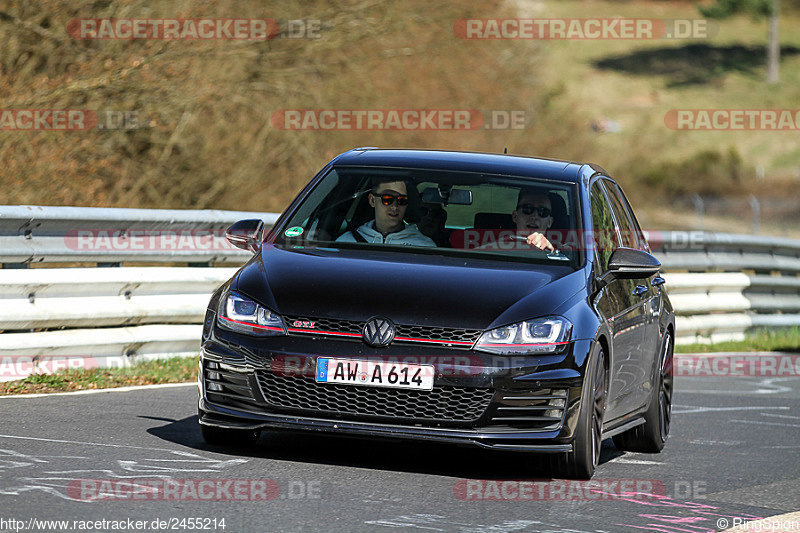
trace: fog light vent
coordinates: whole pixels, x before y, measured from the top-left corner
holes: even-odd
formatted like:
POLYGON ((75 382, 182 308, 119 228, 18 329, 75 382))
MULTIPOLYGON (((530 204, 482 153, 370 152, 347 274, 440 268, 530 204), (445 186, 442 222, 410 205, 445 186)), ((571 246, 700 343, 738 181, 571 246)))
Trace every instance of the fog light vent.
POLYGON ((567 394, 567 389, 544 389, 535 391, 507 392, 503 394, 492 418, 492 423, 519 428, 549 430, 559 429, 563 423, 567 394))

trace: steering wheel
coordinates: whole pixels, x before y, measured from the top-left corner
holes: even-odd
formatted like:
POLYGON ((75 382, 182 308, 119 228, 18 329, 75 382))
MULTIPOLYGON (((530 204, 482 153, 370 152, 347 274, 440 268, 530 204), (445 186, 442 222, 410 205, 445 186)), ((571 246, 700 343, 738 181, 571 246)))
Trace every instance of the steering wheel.
MULTIPOLYGON (((547 258, 555 260, 569 260, 569 258, 560 251, 556 249, 556 250, 551 252, 547 252, 547 258)), ((527 243, 527 237, 522 235, 513 234, 513 239, 519 241, 527 243)), ((546 251, 537 248, 533 246, 530 247, 534 249, 540 251, 546 251)))

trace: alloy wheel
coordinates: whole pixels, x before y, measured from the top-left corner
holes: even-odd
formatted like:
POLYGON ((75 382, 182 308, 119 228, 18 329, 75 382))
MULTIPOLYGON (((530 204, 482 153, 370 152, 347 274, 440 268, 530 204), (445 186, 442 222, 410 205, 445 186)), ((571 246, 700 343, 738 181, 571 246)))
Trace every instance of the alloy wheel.
POLYGON ((661 440, 665 441, 669 433, 671 418, 671 413, 673 386, 673 352, 672 348, 671 337, 667 335, 664 345, 661 368, 659 398, 659 409, 661 440))
POLYGON ((602 440, 602 427, 606 393, 606 375, 603 354, 601 352, 598 358, 595 371, 595 378, 593 383, 592 428, 592 461, 595 466, 599 463, 599 459, 602 440))

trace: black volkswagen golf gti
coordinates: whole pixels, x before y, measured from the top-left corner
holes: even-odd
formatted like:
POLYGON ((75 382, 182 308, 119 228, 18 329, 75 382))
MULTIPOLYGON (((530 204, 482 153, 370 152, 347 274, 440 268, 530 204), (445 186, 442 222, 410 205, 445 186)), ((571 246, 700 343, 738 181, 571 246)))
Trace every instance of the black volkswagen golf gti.
POLYGON ((619 449, 657 453, 664 445, 670 427, 674 317, 655 258, 620 187, 597 165, 496 154, 357 148, 336 157, 314 177, 268 232, 260 220, 239 221, 226 234, 234 245, 254 251, 255 256, 212 296, 204 324, 199 380, 199 422, 205 441, 216 445, 254 443, 263 429, 317 431, 357 437, 415 439, 548 454, 560 475, 590 478, 598 462, 601 440, 612 436, 619 449))

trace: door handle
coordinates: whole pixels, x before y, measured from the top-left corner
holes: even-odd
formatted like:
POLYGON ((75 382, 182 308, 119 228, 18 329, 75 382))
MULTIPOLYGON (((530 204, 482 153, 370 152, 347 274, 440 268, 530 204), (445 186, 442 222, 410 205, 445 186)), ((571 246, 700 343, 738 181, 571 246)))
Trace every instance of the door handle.
POLYGON ((652 279, 651 284, 654 287, 663 285, 665 283, 665 279, 663 277, 657 276, 652 279))
POLYGON ((648 291, 647 287, 643 285, 637 285, 634 289, 633 291, 633 295, 641 297, 645 295, 648 291))

